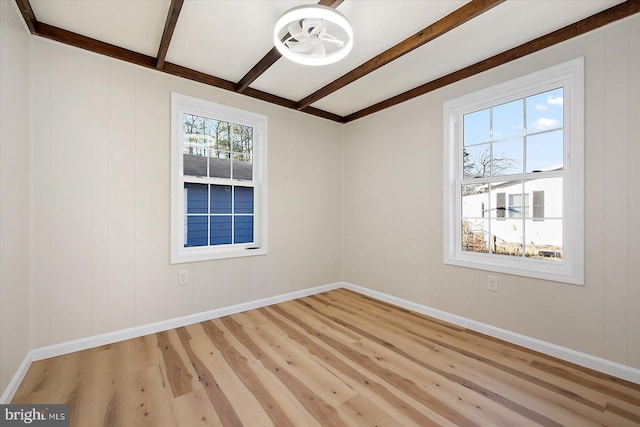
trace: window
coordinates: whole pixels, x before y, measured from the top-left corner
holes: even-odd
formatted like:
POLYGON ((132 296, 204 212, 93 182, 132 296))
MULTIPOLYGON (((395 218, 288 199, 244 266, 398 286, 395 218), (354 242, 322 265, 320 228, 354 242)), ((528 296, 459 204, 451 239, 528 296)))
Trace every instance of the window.
POLYGON ((172 92, 172 193, 172 243, 171 262, 176 263, 265 254, 267 253, 266 230, 266 174, 267 120, 264 116, 178 94, 172 92))
POLYGON ((509 206, 508 210, 510 218, 529 218, 529 194, 525 193, 526 194, 509 194, 509 206))
POLYGON ((533 191, 533 220, 544 220, 544 191, 533 191))
POLYGON ((445 172, 444 217, 444 263, 583 285, 583 58, 575 60, 505 83, 448 101, 444 105, 444 168, 445 172))
POLYGON ((499 219, 504 219, 505 217, 506 206, 505 197, 505 193, 497 193, 496 196, 496 218, 499 219))

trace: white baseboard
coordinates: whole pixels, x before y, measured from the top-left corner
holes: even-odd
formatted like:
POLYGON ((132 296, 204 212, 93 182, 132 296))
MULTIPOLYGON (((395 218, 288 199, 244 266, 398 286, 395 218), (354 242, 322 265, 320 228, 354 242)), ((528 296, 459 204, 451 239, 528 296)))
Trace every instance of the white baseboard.
POLYGON ((0 398, 0 404, 8 404, 11 400, 15 394, 18 388, 25 376, 32 362, 31 355, 30 351, 25 357, 0 398))
POLYGON ((0 404, 10 403, 32 362, 121 341, 176 328, 217 318, 300 298, 319 293, 341 288, 342 283, 334 283, 257 300, 176 318, 98 335, 38 348, 29 351, 13 378, 0 398, 0 404))
POLYGON ((364 295, 444 321, 512 343, 545 354, 588 368, 632 382, 640 385, 640 370, 632 367, 554 344, 460 316, 386 294, 342 281, 342 287, 364 295))
POLYGON ((0 404, 10 403, 32 362, 112 343, 176 328, 295 299, 340 288, 344 288, 404 308, 411 310, 521 346, 582 366, 636 383, 640 385, 640 370, 608 360, 543 341, 437 309, 345 282, 339 282, 253 301, 140 326, 34 349, 28 352, 16 373, 0 398, 0 404))

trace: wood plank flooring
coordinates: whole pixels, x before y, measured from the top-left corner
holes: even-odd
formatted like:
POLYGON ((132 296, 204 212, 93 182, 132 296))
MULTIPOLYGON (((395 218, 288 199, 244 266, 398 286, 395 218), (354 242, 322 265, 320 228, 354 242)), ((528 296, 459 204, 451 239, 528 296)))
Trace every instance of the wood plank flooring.
POLYGON ((71 426, 186 426, 492 426, 640 426, 640 386, 558 360, 345 290, 341 289, 230 316, 33 363, 14 398, 12 403, 69 403, 71 426))

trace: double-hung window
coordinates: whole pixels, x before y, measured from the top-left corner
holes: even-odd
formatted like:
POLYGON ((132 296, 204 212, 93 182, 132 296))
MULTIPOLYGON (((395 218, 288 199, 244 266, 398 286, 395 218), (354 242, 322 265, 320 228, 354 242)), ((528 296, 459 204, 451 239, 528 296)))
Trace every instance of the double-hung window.
POLYGON ((264 254, 267 252, 266 232, 266 167, 267 117, 179 94, 172 93, 172 156, 171 160, 172 178, 171 202, 172 206, 172 239, 171 262, 175 263, 264 254))
POLYGON ((583 285, 583 59, 580 58, 521 78, 448 101, 444 104, 444 169, 445 173, 444 216, 444 263, 583 285))

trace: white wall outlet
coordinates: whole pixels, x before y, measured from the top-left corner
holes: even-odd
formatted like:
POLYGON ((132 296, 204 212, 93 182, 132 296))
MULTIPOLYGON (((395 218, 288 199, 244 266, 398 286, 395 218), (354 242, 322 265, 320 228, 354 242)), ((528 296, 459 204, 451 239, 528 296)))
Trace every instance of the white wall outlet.
POLYGON ((498 292, 499 290, 499 281, 497 276, 488 275, 488 289, 489 291, 498 292))
POLYGON ((185 285, 189 283, 189 272, 186 270, 179 272, 179 285, 185 285))

